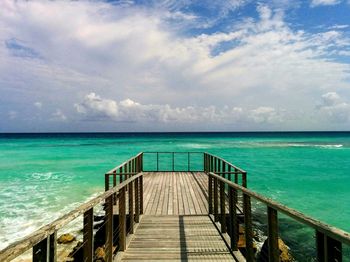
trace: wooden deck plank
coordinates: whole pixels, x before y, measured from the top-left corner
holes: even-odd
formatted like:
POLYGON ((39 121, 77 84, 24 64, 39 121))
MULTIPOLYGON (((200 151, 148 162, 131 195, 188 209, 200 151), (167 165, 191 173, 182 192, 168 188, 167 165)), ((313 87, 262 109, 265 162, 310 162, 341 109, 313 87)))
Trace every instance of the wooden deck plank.
POLYGON ((178 197, 177 180, 177 175, 174 175, 173 178, 173 214, 179 214, 179 210, 178 197))
POLYGON ((200 211, 198 212, 205 214, 209 213, 208 212, 208 210, 206 206, 208 205, 207 202, 208 201, 206 197, 204 195, 202 190, 199 186, 195 186, 195 183, 199 183, 198 182, 197 174, 191 173, 193 174, 191 174, 194 181, 194 184, 192 184, 192 187, 194 191, 196 199, 197 199, 198 203, 198 207, 200 211))
POLYGON ((233 257, 217 229, 211 220, 208 215, 183 215, 175 216, 166 215, 160 216, 148 215, 144 215, 126 251, 122 255, 118 257, 118 261, 158 261, 163 260, 170 261, 233 261, 233 257))
MULTIPOLYGON (((206 175, 204 173, 178 172, 148 172, 150 173, 145 173, 143 181, 144 195, 144 215, 190 215, 207 214, 208 210, 206 182, 207 183, 206 175)), ((118 200, 117 203, 114 207, 114 213, 118 214, 118 200)), ((128 205, 127 207, 127 213, 128 211, 128 205)))

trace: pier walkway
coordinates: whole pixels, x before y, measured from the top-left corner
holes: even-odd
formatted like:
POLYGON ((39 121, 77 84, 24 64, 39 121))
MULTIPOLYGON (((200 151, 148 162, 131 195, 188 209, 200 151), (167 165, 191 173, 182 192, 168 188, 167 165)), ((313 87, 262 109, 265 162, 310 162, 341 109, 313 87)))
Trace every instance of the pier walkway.
POLYGON ((262 261, 279 262, 281 253, 280 248, 280 236, 285 234, 284 230, 297 223, 308 229, 303 237, 304 243, 291 242, 290 250, 299 256, 299 261, 350 261, 350 234, 337 228, 330 226, 248 189, 247 182, 247 172, 227 161, 211 154, 202 152, 142 152, 107 172, 104 177, 105 192, 72 210, 49 224, 0 251, 0 262, 17 261, 51 262, 62 261, 82 261, 86 262, 101 261, 111 262, 118 261, 201 261, 209 260, 216 261, 262 261), (60 237, 73 228, 77 233, 75 242, 69 245, 61 244, 60 237), (260 253, 257 247, 258 236, 263 233, 266 239, 260 253))
POLYGON ((208 176, 202 172, 150 172, 144 174, 143 178, 144 196, 144 213, 137 228, 130 240, 128 247, 125 252, 121 252, 115 261, 140 261, 145 260, 149 261, 153 260, 180 261, 233 261, 233 257, 231 252, 215 224, 208 215, 208 176))

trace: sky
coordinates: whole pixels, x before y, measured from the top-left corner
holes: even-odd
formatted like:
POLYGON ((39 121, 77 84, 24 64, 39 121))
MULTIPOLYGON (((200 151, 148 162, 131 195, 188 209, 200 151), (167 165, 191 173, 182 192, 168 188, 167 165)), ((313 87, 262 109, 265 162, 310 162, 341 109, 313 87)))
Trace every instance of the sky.
POLYGON ((350 130, 350 0, 263 0, 259 1, 243 0, 180 0, 48 1, 0 0, 0 132, 126 132, 173 131, 305 131, 350 130))

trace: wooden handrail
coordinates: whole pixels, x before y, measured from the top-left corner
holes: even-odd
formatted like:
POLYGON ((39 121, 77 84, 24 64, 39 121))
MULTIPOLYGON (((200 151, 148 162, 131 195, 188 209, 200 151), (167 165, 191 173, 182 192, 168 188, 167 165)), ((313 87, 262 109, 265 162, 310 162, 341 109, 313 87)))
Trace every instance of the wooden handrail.
POLYGON ((42 227, 26 237, 18 241, 13 243, 4 249, 0 251, 0 261, 9 261, 14 258, 20 255, 46 238, 76 218, 82 215, 101 202, 106 199, 110 197, 116 193, 120 190, 126 187, 130 183, 143 176, 144 173, 139 173, 139 174, 132 176, 126 180, 114 187, 100 195, 89 201, 83 204, 61 217, 49 224, 42 227))
POLYGON ((120 168, 124 166, 133 160, 141 156, 142 156, 143 152, 138 153, 136 156, 134 156, 132 157, 116 167, 115 167, 106 173, 107 174, 112 174, 116 171, 120 169, 120 168))
POLYGON ((196 170, 191 169, 191 155, 196 154, 204 155, 204 153, 203 152, 193 151, 146 151, 141 153, 144 155, 150 154, 152 155, 156 155, 156 166, 155 170, 148 170, 146 171, 155 172, 164 171, 164 172, 168 171, 177 172, 186 172, 184 171, 191 172, 202 172, 203 170, 204 169, 196 170), (188 168, 186 169, 180 170, 176 170, 175 165, 175 156, 179 154, 183 154, 187 155, 187 162, 182 164, 188 168), (162 155, 170 155, 171 159, 169 166, 170 167, 165 170, 161 170, 160 165, 160 156, 162 155))
POLYGON ((348 245, 350 245, 350 234, 347 232, 324 223, 305 215, 302 213, 294 209, 288 207, 269 198, 265 197, 246 188, 232 182, 214 173, 210 172, 208 175, 219 180, 223 182, 228 185, 228 186, 240 191, 249 196, 284 214, 290 217, 323 233, 348 245))
POLYGON ((246 260, 250 261, 254 260, 251 198, 261 202, 267 206, 269 261, 279 261, 278 238, 278 211, 299 222, 313 228, 316 232, 316 244, 318 261, 332 261, 341 259, 342 251, 342 243, 350 246, 350 234, 344 231, 321 222, 264 196, 247 189, 247 172, 223 159, 208 153, 196 152, 141 152, 105 174, 106 192, 83 204, 49 224, 42 227, 25 238, 14 243, 0 251, 0 262, 7 262, 20 255, 29 249, 33 247, 33 261, 41 261, 42 257, 56 253, 56 247, 50 243, 56 243, 57 231, 79 216, 84 215, 84 241, 83 249, 85 261, 93 261, 93 208, 105 200, 106 239, 105 243, 106 261, 111 262, 113 258, 112 252, 113 246, 113 205, 118 197, 119 203, 119 250, 126 250, 126 194, 128 194, 129 208, 129 217, 133 218, 129 227, 132 233, 134 222, 138 223, 143 210, 143 154, 156 153, 158 157, 160 153, 168 153, 173 155, 172 166, 174 170, 174 154, 188 154, 188 171, 190 171, 190 154, 203 153, 203 170, 208 176, 208 200, 209 214, 213 215, 215 222, 220 222, 222 233, 228 232, 231 237, 230 247, 233 251, 238 250, 238 217, 237 213, 238 203, 238 192, 242 193, 246 246, 246 260), (109 188, 109 177, 113 175, 113 187, 109 188), (228 207, 229 217, 226 216, 226 205, 224 201, 228 201, 228 207), (238 185, 238 175, 242 176, 242 185, 238 185), (121 177, 117 186, 117 175, 121 177), (234 182, 231 181, 231 175, 234 175, 234 182), (132 206, 135 201, 135 210, 132 206))
POLYGON ((245 173, 247 172, 242 169, 236 166, 222 158, 215 155, 211 154, 207 152, 203 153, 206 154, 220 160, 222 162, 232 167, 236 170, 240 172, 241 173, 245 173))
POLYGON ((237 250, 237 241, 239 241, 232 230, 238 227, 238 222, 236 217, 236 211, 232 207, 237 205, 237 192, 242 192, 243 196, 243 207, 246 247, 246 257, 247 261, 254 261, 253 239, 251 198, 264 203, 267 207, 269 261, 275 262, 279 261, 278 236, 278 211, 297 221, 314 229, 316 233, 316 241, 317 257, 318 261, 341 261, 342 257, 342 243, 350 246, 350 234, 347 232, 329 225, 305 215, 300 212, 261 195, 250 190, 219 175, 212 172, 208 172, 209 180, 209 207, 214 201, 214 212, 210 207, 208 212, 213 214, 215 220, 221 223, 222 232, 225 233, 226 216, 223 202, 227 201, 223 193, 220 194, 220 201, 217 193, 211 194, 212 190, 217 192, 217 188, 220 184, 220 192, 224 188, 224 184, 228 186, 229 195, 228 199, 229 203, 229 223, 231 226, 229 230, 231 234, 231 246, 232 250, 237 250), (221 212, 219 220, 217 209, 218 201, 222 205, 221 212))

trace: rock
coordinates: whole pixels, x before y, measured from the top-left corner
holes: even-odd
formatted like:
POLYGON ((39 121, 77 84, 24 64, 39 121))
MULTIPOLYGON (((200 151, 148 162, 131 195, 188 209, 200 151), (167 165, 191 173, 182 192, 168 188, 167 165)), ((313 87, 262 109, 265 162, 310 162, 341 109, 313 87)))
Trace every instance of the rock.
POLYGON ((289 247, 285 244, 281 238, 280 239, 279 237, 278 242, 280 253, 280 261, 283 262, 287 262, 294 261, 294 260, 289 251, 289 247))
POLYGON ((95 251, 95 259, 94 261, 104 262, 105 260, 105 249, 102 247, 98 247, 95 251))
POLYGON ((65 244, 73 242, 76 238, 72 234, 66 233, 68 234, 64 234, 60 236, 57 240, 57 243, 60 244, 65 244))
MULTIPOLYGON (((288 247, 280 237, 278 240, 279 249, 280 253, 280 261, 283 262, 293 262, 295 261, 290 252, 288 247)), ((258 256, 257 262, 268 261, 268 239, 266 239, 262 247, 258 256)))
POLYGON ((67 261, 84 261, 83 256, 83 244, 80 240, 76 245, 71 252, 68 257, 72 259, 73 260, 64 260, 67 261))

